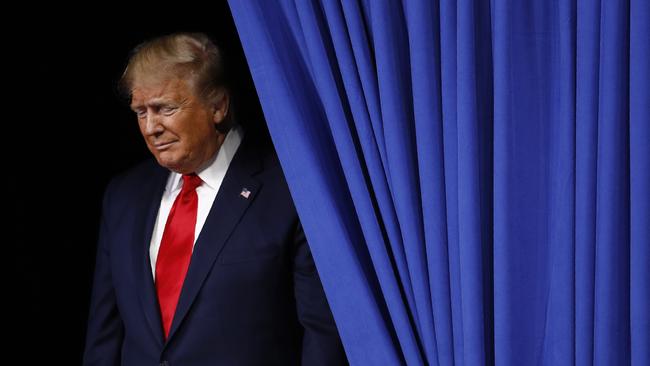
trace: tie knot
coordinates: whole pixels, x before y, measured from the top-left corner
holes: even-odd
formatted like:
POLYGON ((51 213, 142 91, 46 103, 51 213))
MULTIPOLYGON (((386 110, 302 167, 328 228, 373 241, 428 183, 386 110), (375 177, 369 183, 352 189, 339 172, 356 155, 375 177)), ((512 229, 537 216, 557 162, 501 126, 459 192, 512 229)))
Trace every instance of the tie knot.
POLYGON ((194 173, 191 174, 184 174, 182 177, 183 181, 183 185, 182 190, 185 191, 190 191, 194 190, 203 183, 200 177, 194 173))

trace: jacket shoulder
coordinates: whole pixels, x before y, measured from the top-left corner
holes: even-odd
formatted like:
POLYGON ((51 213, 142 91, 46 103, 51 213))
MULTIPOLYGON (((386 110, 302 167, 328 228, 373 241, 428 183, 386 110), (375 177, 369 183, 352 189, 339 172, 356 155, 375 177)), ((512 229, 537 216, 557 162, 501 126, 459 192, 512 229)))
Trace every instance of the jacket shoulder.
POLYGON ((158 165, 154 159, 148 159, 140 163, 117 175, 110 180, 104 193, 104 199, 103 206, 105 211, 110 206, 114 207, 127 205, 143 195, 149 193, 153 190, 164 188, 164 184, 169 173, 166 169, 158 165))

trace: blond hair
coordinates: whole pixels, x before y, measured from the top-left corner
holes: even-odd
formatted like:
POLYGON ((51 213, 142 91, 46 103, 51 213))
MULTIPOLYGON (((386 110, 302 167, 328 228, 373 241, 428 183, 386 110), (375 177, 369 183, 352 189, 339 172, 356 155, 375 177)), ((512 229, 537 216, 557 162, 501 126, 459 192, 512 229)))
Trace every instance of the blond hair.
POLYGON ((206 101, 210 101, 217 97, 221 91, 227 91, 224 79, 224 72, 220 52, 216 45, 203 33, 174 33, 149 40, 139 45, 133 50, 125 70, 119 82, 120 89, 130 98, 134 84, 143 80, 164 80, 172 77, 176 77, 186 80, 193 86, 196 93, 206 101))

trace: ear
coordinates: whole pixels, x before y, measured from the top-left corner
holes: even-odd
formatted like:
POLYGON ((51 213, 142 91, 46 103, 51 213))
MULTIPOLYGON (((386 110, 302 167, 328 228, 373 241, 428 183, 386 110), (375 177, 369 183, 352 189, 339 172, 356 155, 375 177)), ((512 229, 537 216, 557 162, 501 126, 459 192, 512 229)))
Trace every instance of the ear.
POLYGON ((224 120, 228 113, 229 107, 229 93, 223 88, 218 94, 213 105, 213 120, 215 124, 219 124, 224 120))

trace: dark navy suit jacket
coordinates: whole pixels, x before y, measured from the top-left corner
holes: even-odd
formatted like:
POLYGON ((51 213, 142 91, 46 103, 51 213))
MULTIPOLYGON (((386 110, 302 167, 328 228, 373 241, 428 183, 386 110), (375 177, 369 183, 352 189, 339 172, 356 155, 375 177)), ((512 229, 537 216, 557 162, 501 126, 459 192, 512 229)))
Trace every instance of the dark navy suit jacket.
POLYGON ((245 366, 250 365, 345 365, 347 361, 309 249, 279 164, 274 154, 261 152, 252 139, 245 138, 233 159, 196 243, 168 338, 164 341, 149 255, 150 241, 158 209, 169 172, 151 159, 112 181, 105 194, 83 365, 168 366, 219 365, 245 366), (247 199, 240 194, 244 188, 251 192, 247 199))

